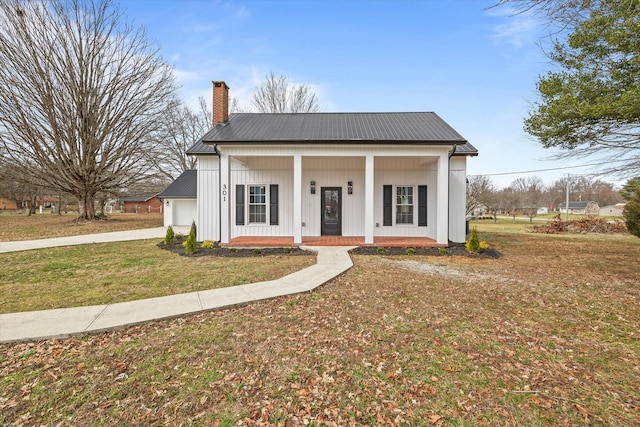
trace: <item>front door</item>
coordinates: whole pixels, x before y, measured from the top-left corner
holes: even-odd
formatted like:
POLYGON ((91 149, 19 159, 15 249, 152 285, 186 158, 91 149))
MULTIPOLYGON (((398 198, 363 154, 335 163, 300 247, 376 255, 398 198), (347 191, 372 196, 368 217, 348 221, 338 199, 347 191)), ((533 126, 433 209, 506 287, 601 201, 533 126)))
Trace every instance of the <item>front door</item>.
POLYGON ((322 220, 321 225, 321 235, 334 235, 338 236, 342 235, 341 220, 341 188, 333 187, 324 187, 321 189, 322 201, 321 205, 322 211, 321 216, 322 220))

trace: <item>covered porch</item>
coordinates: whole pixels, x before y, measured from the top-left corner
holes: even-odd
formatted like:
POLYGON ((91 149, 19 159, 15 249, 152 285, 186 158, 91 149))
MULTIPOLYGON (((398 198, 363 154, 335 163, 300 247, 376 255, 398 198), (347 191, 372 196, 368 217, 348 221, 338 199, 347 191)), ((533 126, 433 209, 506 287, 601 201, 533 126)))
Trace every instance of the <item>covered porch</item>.
POLYGON ((387 237, 379 236, 374 238, 374 242, 366 245, 364 236, 308 236, 302 237, 302 243, 298 245, 294 244, 294 240, 293 236, 240 236, 234 238, 228 243, 220 243, 224 247, 282 247, 305 246, 357 246, 390 247, 447 247, 447 244, 439 244, 436 240, 424 237, 387 237))

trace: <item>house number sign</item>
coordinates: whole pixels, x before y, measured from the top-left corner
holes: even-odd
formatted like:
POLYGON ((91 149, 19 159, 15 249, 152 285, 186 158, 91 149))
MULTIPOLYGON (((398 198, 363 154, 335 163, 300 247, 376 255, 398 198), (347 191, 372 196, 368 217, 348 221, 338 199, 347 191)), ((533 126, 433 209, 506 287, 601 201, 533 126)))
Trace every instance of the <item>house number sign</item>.
POLYGON ((223 201, 226 202, 227 190, 227 184, 223 184, 222 189, 222 191, 223 201))

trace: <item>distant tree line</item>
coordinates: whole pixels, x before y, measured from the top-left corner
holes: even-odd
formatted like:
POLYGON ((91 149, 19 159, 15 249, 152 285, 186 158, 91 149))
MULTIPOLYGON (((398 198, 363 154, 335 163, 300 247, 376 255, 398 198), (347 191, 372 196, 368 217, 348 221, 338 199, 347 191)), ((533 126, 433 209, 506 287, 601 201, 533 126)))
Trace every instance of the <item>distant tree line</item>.
POLYGON ((598 179, 593 179, 583 176, 573 176, 565 177, 555 181, 549 185, 545 185, 541 178, 535 176, 515 179, 508 187, 498 188, 488 176, 478 175, 468 177, 467 196, 467 215, 471 215, 480 211, 487 215, 495 216, 497 213, 515 215, 526 215, 532 220, 538 213, 539 208, 547 208, 551 211, 558 210, 560 205, 566 201, 567 183, 569 187, 569 201, 596 201, 600 207, 623 202, 624 198, 614 185, 598 179))

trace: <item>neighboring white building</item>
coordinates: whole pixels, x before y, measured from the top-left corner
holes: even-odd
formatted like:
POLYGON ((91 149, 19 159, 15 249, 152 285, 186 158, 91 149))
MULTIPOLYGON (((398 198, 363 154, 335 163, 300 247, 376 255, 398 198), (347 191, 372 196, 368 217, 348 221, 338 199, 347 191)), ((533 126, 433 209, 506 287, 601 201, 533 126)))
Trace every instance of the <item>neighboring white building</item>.
POLYGON ((607 216, 622 217, 623 215, 624 208, 626 204, 624 203, 618 203, 618 204, 606 206, 604 207, 600 207, 598 212, 599 216, 607 216))
POLYGON ((465 241, 466 171, 467 158, 478 154, 477 150, 435 113, 300 113, 296 114, 228 113, 228 85, 215 80, 213 99, 214 127, 188 150, 187 154, 198 157, 195 179, 183 178, 183 183, 190 182, 191 190, 168 187, 160 196, 165 200, 165 225, 189 225, 193 216, 197 226, 198 241, 213 240, 224 244, 239 236, 291 236, 294 244, 302 244, 305 237, 326 235, 363 236, 365 244, 375 244, 376 238, 385 236, 430 238, 441 244, 465 241), (188 194, 195 187, 195 196, 188 194))
MULTIPOLYGON (((568 214, 581 214, 594 215, 598 214, 599 209, 599 205, 593 201, 570 201, 568 207, 568 214)), ((560 213, 567 213, 566 203, 562 202, 559 207, 560 213)))

